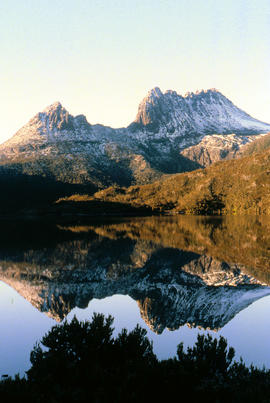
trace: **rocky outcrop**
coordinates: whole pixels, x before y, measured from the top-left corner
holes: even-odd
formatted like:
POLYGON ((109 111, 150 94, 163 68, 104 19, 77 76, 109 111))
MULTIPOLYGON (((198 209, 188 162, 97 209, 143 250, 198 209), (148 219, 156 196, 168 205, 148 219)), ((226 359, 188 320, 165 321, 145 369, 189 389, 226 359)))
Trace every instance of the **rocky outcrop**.
POLYGON ((202 167, 206 167, 218 161, 225 159, 230 159, 240 157, 242 150, 246 148, 246 145, 256 141, 257 139, 261 139, 264 135, 247 135, 239 136, 235 134, 222 135, 216 134, 211 135, 207 135, 197 144, 193 146, 187 148, 181 151, 181 155, 197 163, 202 167))

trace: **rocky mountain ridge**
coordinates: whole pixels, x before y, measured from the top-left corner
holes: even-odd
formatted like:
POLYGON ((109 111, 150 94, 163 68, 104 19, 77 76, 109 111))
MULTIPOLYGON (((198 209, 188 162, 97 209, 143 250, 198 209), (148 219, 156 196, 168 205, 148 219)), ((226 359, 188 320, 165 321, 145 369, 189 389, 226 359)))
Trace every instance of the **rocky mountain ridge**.
MULTIPOLYGON (((16 173, 53 178, 57 181, 73 184, 92 184, 98 188, 102 188, 115 184, 126 186, 133 184, 151 183, 163 175, 193 170, 201 166, 201 160, 196 161, 190 154, 182 151, 199 143, 204 139, 204 147, 207 147, 208 141, 213 142, 214 134, 219 133, 219 138, 226 143, 225 148, 238 148, 270 130, 270 125, 256 120, 235 106, 217 90, 208 90, 182 96, 173 91, 162 92, 157 87, 150 91, 139 107, 136 119, 126 128, 114 129, 100 125, 90 125, 83 115, 73 116, 58 102, 51 105, 32 119, 10 139, 0 146, 0 165, 2 170, 7 168, 16 173)), ((223 145, 221 141, 219 158, 223 158, 223 145)))
POLYGON ((215 89, 204 90, 188 93, 184 96, 177 94, 176 91, 168 90, 163 94, 159 88, 157 86, 148 93, 139 106, 138 112, 135 121, 131 126, 138 128, 147 128, 151 131, 156 132, 165 128, 169 135, 188 135, 193 133, 198 134, 210 134, 215 133, 226 134, 234 132, 240 134, 252 134, 262 132, 269 129, 269 125, 255 119, 237 107, 227 98, 222 93, 215 89))

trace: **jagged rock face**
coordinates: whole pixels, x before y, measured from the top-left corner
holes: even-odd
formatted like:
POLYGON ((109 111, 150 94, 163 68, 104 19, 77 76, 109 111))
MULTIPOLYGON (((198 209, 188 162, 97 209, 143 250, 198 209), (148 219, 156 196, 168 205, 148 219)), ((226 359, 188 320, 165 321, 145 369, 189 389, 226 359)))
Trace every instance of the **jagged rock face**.
POLYGON ((152 181, 160 177, 161 173, 152 168, 145 157, 136 151, 136 145, 132 139, 127 137, 124 129, 113 129, 99 125, 90 125, 82 114, 73 118, 58 101, 38 114, 32 119, 9 140, 0 146, 0 165, 24 174, 47 176, 66 183, 79 184, 92 183, 99 187, 109 186, 113 184, 128 185, 134 182, 142 183, 152 181))
POLYGON ((209 142, 213 142, 210 133, 224 133, 218 145, 220 151, 215 157, 207 158, 209 163, 228 154, 227 137, 228 133, 235 133, 231 148, 241 145, 256 138, 251 135, 270 131, 270 125, 257 121, 233 105, 229 100, 216 90, 211 90, 188 94, 184 98, 173 91, 163 93, 155 87, 140 104, 136 120, 126 128, 114 129, 100 125, 90 125, 83 115, 73 116, 57 101, 32 119, 10 139, 0 146, 0 165, 19 173, 53 178, 64 183, 79 184, 91 183, 100 188, 116 184, 123 186, 153 182, 164 174, 170 174, 197 169, 201 166, 202 158, 193 158, 191 151, 184 153, 180 151, 197 144, 204 138, 202 146, 206 150, 209 142))
POLYGON ((15 289, 25 298, 41 311, 60 321, 76 306, 84 309, 92 298, 103 298, 116 294, 128 295, 138 302, 143 318, 151 329, 158 333, 162 332, 164 328, 175 329, 187 323, 193 326, 215 329, 222 327, 240 311, 259 298, 270 294, 270 288, 255 278, 245 273, 245 268, 236 264, 228 264, 208 256, 186 251, 176 248, 166 248, 149 240, 136 240, 129 238, 105 238, 99 232, 98 236, 93 233, 90 239, 74 239, 56 243, 54 247, 31 249, 1 248, 0 259, 0 279, 15 289))
MULTIPOLYGON (((44 125, 47 131, 51 132, 54 131, 70 130, 74 130, 76 126, 76 121, 62 106, 58 101, 47 108, 44 113, 40 113, 37 120, 40 121, 40 120, 44 122, 44 125)), ((83 124, 82 120, 79 124, 83 124)), ((42 134, 46 134, 46 132, 42 132, 42 134)), ((85 122, 86 124, 86 119, 85 122)))
POLYGON ((140 104, 138 113, 135 121, 138 125, 147 127, 153 130, 159 130, 165 127, 170 134, 175 133, 183 135, 193 133, 201 134, 222 133, 230 133, 234 132, 243 133, 251 133, 269 131, 270 126, 254 119, 249 115, 235 106, 232 102, 215 89, 211 89, 206 91, 199 91, 195 93, 187 93, 184 97, 178 94, 174 91, 168 91, 163 94, 160 89, 156 87, 148 93, 147 97, 140 104))

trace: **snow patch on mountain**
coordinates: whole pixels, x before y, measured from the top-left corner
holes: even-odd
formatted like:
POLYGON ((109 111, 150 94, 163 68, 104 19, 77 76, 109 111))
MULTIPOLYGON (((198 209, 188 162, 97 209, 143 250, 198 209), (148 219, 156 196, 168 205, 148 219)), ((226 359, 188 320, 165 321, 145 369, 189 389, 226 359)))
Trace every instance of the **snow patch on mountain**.
POLYGON ((188 147, 181 151, 181 155, 188 158, 188 159, 198 163, 200 166, 205 167, 210 165, 222 159, 227 159, 236 158, 239 154, 240 151, 243 146, 252 142, 268 134, 264 133, 255 135, 247 135, 239 136, 233 133, 233 134, 224 135, 218 134, 208 135, 204 136, 202 140, 198 144, 188 147))
POLYGON ((218 91, 214 89, 187 94, 182 96, 171 90, 164 93, 157 87, 149 92, 139 106, 137 116, 134 122, 126 128, 116 129, 100 125, 90 125, 84 115, 72 116, 58 101, 36 115, 10 139, 0 146, 0 164, 16 165, 16 169, 23 169, 24 173, 33 174, 42 172, 53 176, 58 180, 66 180, 72 183, 92 181, 101 187, 117 184, 124 185, 148 183, 167 173, 175 173, 193 170, 200 166, 200 162, 191 157, 193 150, 183 151, 201 142, 200 147, 206 150, 215 147, 221 150, 216 156, 208 158, 209 164, 235 148, 256 139, 258 135, 270 131, 270 125, 256 120, 238 108, 218 91), (65 175, 57 173, 57 160, 61 160, 61 170, 65 170, 65 175))
POLYGON ((181 133, 182 135, 192 133, 202 134, 238 132, 239 133, 250 131, 251 132, 264 132, 270 130, 270 125, 259 121, 255 119, 237 107, 216 89, 204 90, 194 93, 188 93, 184 96, 179 95, 174 91, 167 91, 163 94, 158 87, 150 91, 141 103, 135 121, 140 128, 144 127, 156 132, 165 127, 170 135, 176 136, 181 133))

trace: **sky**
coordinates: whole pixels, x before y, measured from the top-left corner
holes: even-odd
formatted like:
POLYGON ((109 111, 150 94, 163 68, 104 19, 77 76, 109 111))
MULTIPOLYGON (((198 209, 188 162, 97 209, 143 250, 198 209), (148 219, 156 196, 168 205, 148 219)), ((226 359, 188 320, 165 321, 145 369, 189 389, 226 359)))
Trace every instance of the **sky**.
POLYGON ((10 137, 32 117, 54 102, 59 101, 72 115, 85 114, 90 124, 99 123, 113 127, 123 127, 131 123, 136 116, 138 105, 150 89, 157 86, 163 91, 171 89, 181 94, 202 89, 217 88, 235 104, 256 118, 270 123, 270 0, 0 0, 0 143, 10 137))

